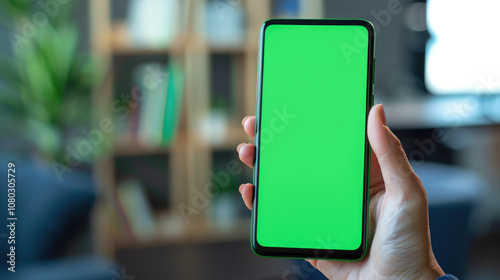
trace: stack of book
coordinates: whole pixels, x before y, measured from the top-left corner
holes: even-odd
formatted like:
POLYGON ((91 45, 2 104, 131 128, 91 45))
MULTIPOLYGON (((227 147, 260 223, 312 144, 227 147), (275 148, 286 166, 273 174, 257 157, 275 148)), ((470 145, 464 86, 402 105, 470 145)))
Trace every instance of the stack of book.
POLYGON ((157 63, 148 63, 140 66, 135 69, 133 77, 135 87, 132 93, 131 100, 129 104, 130 120, 125 127, 134 142, 138 143, 144 146, 167 146, 171 144, 175 138, 176 134, 179 115, 182 103, 183 82, 184 78, 182 70, 174 63, 169 64, 166 68, 157 63))

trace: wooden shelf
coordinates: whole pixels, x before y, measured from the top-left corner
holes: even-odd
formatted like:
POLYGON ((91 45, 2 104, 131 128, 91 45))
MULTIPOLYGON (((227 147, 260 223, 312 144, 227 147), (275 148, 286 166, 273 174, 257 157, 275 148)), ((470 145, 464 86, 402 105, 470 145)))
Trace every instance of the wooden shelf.
POLYGON ((240 45, 242 46, 224 46, 226 47, 219 46, 208 46, 207 48, 209 53, 220 54, 233 54, 237 55, 239 54, 243 55, 247 50, 246 46, 244 45, 240 45))
POLYGON ((244 43, 238 46, 212 46, 207 44, 202 40, 198 38, 191 38, 186 35, 178 35, 172 40, 172 44, 163 48, 153 48, 134 45, 126 23, 124 22, 118 22, 111 25, 111 31, 108 36, 104 36, 109 42, 110 48, 112 53, 120 55, 141 55, 176 54, 184 52, 189 41, 196 46, 193 50, 196 52, 205 52, 219 54, 227 54, 242 55, 246 52, 252 51, 250 52, 256 51, 256 48, 244 43))
MULTIPOLYGON (((171 45, 159 49, 137 46, 133 42, 128 26, 125 21, 113 22, 111 18, 111 0, 88 0, 90 4, 90 35, 92 51, 99 57, 107 71, 103 84, 94 89, 92 100, 96 115, 94 119, 113 118, 110 108, 116 90, 115 86, 117 75, 123 73, 113 61, 114 55, 131 56, 171 56, 184 72, 183 106, 180 112, 177 138, 169 147, 139 144, 131 135, 124 134, 112 139, 112 152, 104 156, 94 167, 100 193, 100 203, 96 206, 94 227, 95 249, 98 253, 112 259, 119 248, 135 248, 161 246, 183 243, 207 243, 249 239, 251 222, 249 218, 239 218, 229 228, 225 225, 217 224, 210 216, 212 204, 202 209, 190 223, 175 224, 176 231, 171 231, 168 215, 178 215, 176 205, 193 201, 195 192, 203 192, 203 187, 211 180, 210 175, 214 168, 213 154, 219 151, 235 151, 239 143, 252 143, 253 139, 246 135, 241 124, 241 117, 255 113, 255 90, 257 79, 259 31, 263 22, 272 16, 268 0, 242 1, 246 14, 245 38, 241 45, 233 46, 211 46, 198 28, 205 18, 200 13, 205 9, 207 0, 183 1, 183 31, 174 38, 171 45), (121 235, 118 230, 120 224, 114 223, 117 206, 113 199, 117 192, 116 163, 116 157, 124 156, 161 155, 168 154, 168 163, 165 172, 168 176, 170 204, 174 206, 166 213, 155 211, 153 215, 158 229, 153 237, 143 241, 121 235), (211 58, 213 54, 230 54, 236 69, 231 77, 231 90, 238 93, 238 97, 234 101, 234 114, 230 115, 225 123, 226 130, 222 140, 210 142, 209 132, 201 131, 200 125, 206 121, 211 109, 211 58)), ((318 12, 322 10, 318 3, 324 0, 308 0, 308 5, 318 12)), ((319 16, 308 12, 308 18, 319 16)))
POLYGON ((113 152, 115 156, 130 156, 145 155, 164 154, 169 152, 170 148, 166 147, 156 146, 147 146, 136 143, 115 142, 113 145, 113 152))
POLYGON ((131 135, 118 135, 113 138, 115 138, 112 143, 113 149, 113 154, 116 156, 126 156, 147 155, 162 154, 169 153, 174 147, 177 149, 181 149, 186 146, 187 137, 186 132, 181 130, 182 131, 178 131, 174 142, 167 146, 153 145, 149 145, 142 143, 137 140, 133 139, 131 135))
POLYGON ((161 48, 154 48, 139 46, 134 45, 133 41, 129 32, 128 27, 126 22, 115 22, 111 26, 110 34, 102 36, 105 38, 104 41, 108 41, 110 47, 110 51, 114 54, 123 55, 151 55, 172 54, 176 54, 181 53, 185 49, 185 45, 187 40, 187 36, 183 35, 178 35, 172 40, 172 44, 168 46, 161 48))
POLYGON ((236 150, 236 147, 241 143, 253 143, 253 139, 245 133, 243 128, 242 125, 235 124, 230 126, 229 127, 227 131, 225 140, 222 143, 212 144, 209 146, 213 149, 220 150, 225 150, 232 149, 236 150))
POLYGON ((235 122, 230 123, 224 133, 224 138, 222 139, 212 140, 208 139, 207 135, 204 135, 200 132, 196 132, 194 137, 197 138, 190 144, 199 149, 220 150, 229 150, 233 149, 236 150, 236 147, 241 143, 253 143, 254 139, 246 134, 241 124, 238 124, 235 122))
POLYGON ((185 243, 200 243, 198 244, 221 242, 241 240, 250 240, 251 224, 251 218, 240 218, 234 222, 231 229, 225 230, 221 230, 206 222, 200 222, 190 223, 181 234, 165 234, 157 233, 156 236, 148 240, 140 240, 129 238, 122 236, 117 238, 117 247, 122 248, 138 248, 164 246, 175 245, 185 243))

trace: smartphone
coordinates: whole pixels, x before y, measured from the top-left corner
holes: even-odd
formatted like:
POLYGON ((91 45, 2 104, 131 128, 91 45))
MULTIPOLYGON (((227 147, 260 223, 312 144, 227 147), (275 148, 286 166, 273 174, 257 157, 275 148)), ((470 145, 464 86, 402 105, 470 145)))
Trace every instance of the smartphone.
POLYGON ((369 190, 370 148, 367 138, 367 117, 373 102, 373 80, 375 32, 372 24, 364 20, 346 20, 272 19, 263 23, 260 34, 257 96, 254 181, 254 192, 251 247, 256 254, 264 256, 325 259, 356 260, 364 256, 367 249, 367 231, 369 215, 369 190))

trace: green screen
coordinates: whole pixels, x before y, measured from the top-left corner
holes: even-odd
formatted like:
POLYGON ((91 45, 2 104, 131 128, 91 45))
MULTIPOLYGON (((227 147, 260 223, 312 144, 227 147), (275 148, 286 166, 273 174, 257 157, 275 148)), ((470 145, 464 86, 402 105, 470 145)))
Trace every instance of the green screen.
POLYGON ((265 29, 263 47, 259 162, 256 237, 260 246, 273 247, 348 250, 357 250, 361 246, 363 216, 363 198, 365 155, 365 128, 367 104, 368 32, 365 27, 353 25, 306 25, 272 24, 265 29))

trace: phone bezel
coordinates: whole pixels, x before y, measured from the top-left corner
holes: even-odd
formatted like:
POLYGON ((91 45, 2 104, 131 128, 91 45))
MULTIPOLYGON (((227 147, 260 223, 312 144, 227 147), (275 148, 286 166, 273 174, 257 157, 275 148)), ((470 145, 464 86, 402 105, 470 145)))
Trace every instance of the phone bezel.
POLYGON ((254 171, 254 196, 252 216, 252 231, 251 246, 253 251, 260 256, 278 257, 320 259, 357 260, 363 258, 367 250, 367 238, 369 210, 369 182, 371 149, 367 137, 367 123, 369 111, 373 104, 374 62, 375 31, 373 26, 369 21, 356 19, 272 19, 264 22, 261 28, 260 34, 258 66, 257 97, 256 128, 255 129, 255 143, 256 149, 254 171), (368 42, 367 83, 367 88, 365 128, 365 158, 363 204, 362 240, 359 248, 354 250, 341 250, 292 248, 274 247, 268 247, 260 245, 257 240, 257 213, 259 165, 260 145, 260 127, 262 91, 263 60, 264 56, 265 34, 266 28, 272 25, 333 25, 362 26, 367 29, 369 38, 368 42))

